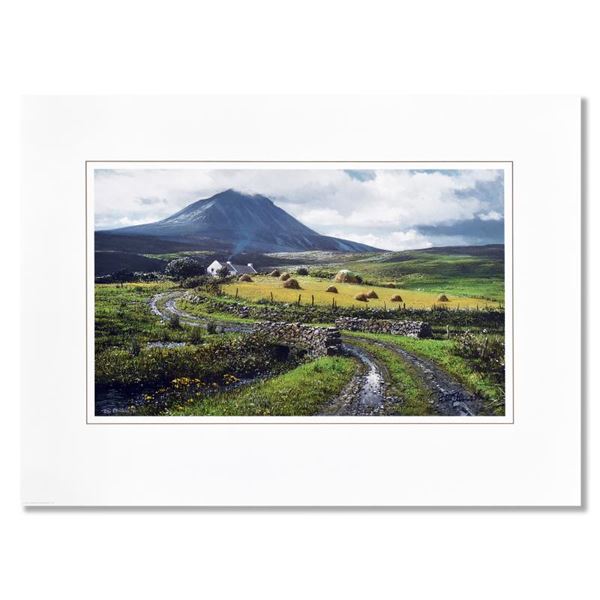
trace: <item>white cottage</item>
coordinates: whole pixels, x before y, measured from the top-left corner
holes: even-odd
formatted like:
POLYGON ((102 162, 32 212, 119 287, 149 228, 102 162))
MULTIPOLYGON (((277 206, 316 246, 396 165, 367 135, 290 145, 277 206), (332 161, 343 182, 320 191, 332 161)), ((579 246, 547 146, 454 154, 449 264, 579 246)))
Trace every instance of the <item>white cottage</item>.
POLYGON ((207 268, 207 273, 216 277, 220 273, 223 268, 227 268, 228 275, 233 276, 239 276, 245 274, 252 275, 258 273, 254 268, 252 262, 245 265, 234 264, 229 261, 223 262, 215 260, 207 268))

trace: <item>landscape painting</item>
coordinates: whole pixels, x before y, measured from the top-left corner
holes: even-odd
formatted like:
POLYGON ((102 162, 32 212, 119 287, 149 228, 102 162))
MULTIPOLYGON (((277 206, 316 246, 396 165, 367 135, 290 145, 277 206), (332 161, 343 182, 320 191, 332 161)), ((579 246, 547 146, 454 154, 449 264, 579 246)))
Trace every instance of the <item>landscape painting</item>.
POLYGON ((88 419, 164 421, 299 418, 315 422, 372 421, 478 422, 510 417, 509 355, 511 163, 194 163, 92 162, 87 165, 88 253, 88 419))

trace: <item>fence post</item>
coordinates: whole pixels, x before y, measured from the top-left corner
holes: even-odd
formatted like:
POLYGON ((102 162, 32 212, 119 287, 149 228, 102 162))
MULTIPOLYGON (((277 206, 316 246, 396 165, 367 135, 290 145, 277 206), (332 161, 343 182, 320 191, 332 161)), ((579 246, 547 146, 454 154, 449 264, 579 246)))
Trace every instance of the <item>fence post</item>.
POLYGON ((300 306, 301 300, 301 294, 299 294, 298 298, 297 305, 300 306))
POLYGON ((237 299, 238 298, 239 288, 236 287, 235 299, 237 299))
POLYGON ((314 295, 311 295, 311 306, 314 306, 314 295))
POLYGON ((273 302, 273 294, 271 290, 270 295, 270 300, 272 304, 273 302))

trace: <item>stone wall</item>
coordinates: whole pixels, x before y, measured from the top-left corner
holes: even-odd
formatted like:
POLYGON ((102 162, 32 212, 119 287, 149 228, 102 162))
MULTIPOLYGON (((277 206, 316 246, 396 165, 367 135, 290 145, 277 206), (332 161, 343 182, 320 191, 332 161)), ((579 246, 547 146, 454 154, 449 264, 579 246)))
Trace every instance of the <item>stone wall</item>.
POLYGON ((420 321, 396 320, 372 319, 368 319, 349 317, 338 317, 335 322, 336 326, 340 329, 373 333, 379 333, 400 335, 418 338, 428 338, 432 337, 432 329, 430 324, 420 321))
POLYGON ((254 323, 253 332, 262 333, 281 342, 299 346, 305 348, 311 357, 316 357, 339 354, 341 351, 341 338, 339 330, 335 327, 313 327, 299 323, 275 322, 254 323))
POLYGON ((309 302, 300 306, 295 304, 265 303, 258 304, 235 301, 228 297, 216 297, 203 293, 189 292, 184 297, 192 303, 202 305, 207 313, 218 311, 245 318, 269 321, 281 321, 311 323, 326 323, 342 317, 349 317, 373 320, 412 321, 424 321, 434 326, 473 327, 500 329, 504 328, 504 310, 497 309, 471 310, 458 310, 438 307, 434 310, 398 307, 394 309, 373 308, 369 306, 338 307, 334 310, 329 306, 317 305, 311 306, 309 302))

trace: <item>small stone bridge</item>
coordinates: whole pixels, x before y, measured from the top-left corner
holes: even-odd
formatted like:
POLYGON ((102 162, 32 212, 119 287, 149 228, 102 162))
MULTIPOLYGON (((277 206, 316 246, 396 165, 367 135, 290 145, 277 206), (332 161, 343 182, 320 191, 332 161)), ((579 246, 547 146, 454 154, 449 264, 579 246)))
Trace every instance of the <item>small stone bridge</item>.
POLYGON ((342 343, 339 330, 335 327, 314 327, 299 323, 277 322, 261 322, 254 325, 253 332, 264 334, 276 340, 305 348, 311 357, 316 357, 340 354, 342 349, 342 343))

